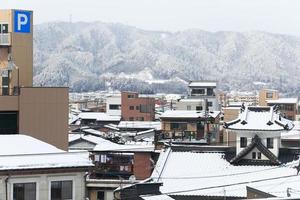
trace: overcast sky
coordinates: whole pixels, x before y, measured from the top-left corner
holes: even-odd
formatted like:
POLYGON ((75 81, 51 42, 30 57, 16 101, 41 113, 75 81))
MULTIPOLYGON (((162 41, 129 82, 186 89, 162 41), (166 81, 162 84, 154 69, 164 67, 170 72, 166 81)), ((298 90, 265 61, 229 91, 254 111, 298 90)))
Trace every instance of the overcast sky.
POLYGON ((296 35, 300 36, 300 0, 0 0, 0 9, 7 8, 30 9, 34 11, 34 24, 52 21, 69 21, 71 17, 73 22, 80 21, 89 21, 118 22, 149 30, 176 31, 187 29, 196 28, 208 31, 250 31, 257 30, 270 32, 296 35))

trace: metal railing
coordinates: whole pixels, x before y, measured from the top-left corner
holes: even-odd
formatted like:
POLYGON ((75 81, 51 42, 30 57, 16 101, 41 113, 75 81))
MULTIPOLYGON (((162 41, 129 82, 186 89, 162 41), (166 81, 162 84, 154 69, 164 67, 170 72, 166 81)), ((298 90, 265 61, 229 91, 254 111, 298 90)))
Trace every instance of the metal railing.
POLYGON ((0 46, 3 45, 3 46, 7 46, 11 45, 11 34, 9 33, 0 33, 0 46))

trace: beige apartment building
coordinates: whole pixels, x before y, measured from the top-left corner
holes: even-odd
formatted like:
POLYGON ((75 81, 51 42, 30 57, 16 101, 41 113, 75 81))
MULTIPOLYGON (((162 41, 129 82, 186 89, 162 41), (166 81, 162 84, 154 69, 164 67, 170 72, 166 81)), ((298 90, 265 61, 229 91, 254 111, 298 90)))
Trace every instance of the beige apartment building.
POLYGON ((32 136, 62 149, 67 150, 68 142, 68 88, 53 88, 33 87, 33 12, 28 10, 0 10, 0 134, 11 134, 20 133, 32 136))
POLYGON ((267 106, 267 101, 270 100, 274 100, 279 99, 279 94, 278 90, 268 89, 263 89, 259 91, 259 106, 267 106))

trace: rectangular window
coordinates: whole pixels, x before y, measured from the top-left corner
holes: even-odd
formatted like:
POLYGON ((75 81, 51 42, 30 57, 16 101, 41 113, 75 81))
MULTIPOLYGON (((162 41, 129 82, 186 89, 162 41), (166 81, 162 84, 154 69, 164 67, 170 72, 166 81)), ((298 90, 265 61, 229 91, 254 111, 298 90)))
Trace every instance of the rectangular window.
POLYGON ((203 110, 203 107, 201 106, 196 106, 196 110, 199 111, 203 110))
POLYGON ((205 89, 192 89, 192 90, 191 94, 194 95, 205 95, 205 89))
POLYGON ((240 147, 242 147, 243 148, 247 146, 247 138, 245 137, 241 137, 240 140, 240 147))
POLYGON ((121 109, 121 105, 115 104, 110 104, 109 107, 110 110, 120 110, 121 109))
POLYGON ((143 113, 151 113, 151 112, 153 109, 154 108, 150 105, 140 105, 140 112, 143 113))
POLYGON ((13 200, 36 200, 36 183, 14 183, 13 186, 13 200))
POLYGON ((104 200, 104 196, 105 197, 104 191, 98 191, 97 194, 97 200, 104 200))
POLYGON ((274 143, 273 145, 274 141, 273 138, 267 138, 267 148, 273 149, 274 145, 274 143))
POLYGON ((131 110, 134 110, 134 106, 129 106, 130 111, 131 110))
POLYGON ((257 155, 257 159, 261 159, 261 152, 258 152, 257 155))
POLYGON ((128 94, 128 98, 135 98, 135 95, 133 94, 128 94))
POLYGON ((140 107, 138 106, 136 106, 136 110, 140 110, 140 107))
POLYGON ((212 107, 213 105, 213 103, 208 101, 207 104, 208 107, 212 107))
POLYGON ((273 98, 273 93, 271 92, 267 92, 266 94, 266 98, 269 99, 273 98))
POLYGON ((252 152, 252 159, 256 159, 256 152, 252 152))
POLYGON ((51 200, 72 200, 73 198, 73 185, 72 181, 68 180, 69 181, 52 181, 51 184, 51 200))

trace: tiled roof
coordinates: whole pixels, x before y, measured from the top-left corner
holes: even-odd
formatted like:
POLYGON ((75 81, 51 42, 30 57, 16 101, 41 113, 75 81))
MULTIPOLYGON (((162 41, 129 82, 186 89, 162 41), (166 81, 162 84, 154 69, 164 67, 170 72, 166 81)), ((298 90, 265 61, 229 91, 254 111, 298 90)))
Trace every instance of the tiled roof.
POLYGON ((273 131, 278 131, 289 130, 293 128, 293 122, 289 120, 284 118, 277 113, 273 110, 273 107, 258 107, 248 106, 250 107, 245 107, 245 109, 241 113, 238 118, 229 122, 225 122, 224 127, 228 129, 235 130, 252 130, 273 131))
MULTIPOLYGON (((206 153, 184 152, 174 152, 170 150, 164 150, 161 154, 154 170, 153 169, 152 177, 155 182, 161 182, 164 184, 160 187, 160 191, 164 194, 175 196, 176 195, 216 196, 223 197, 225 192, 227 197, 247 197, 246 185, 280 197, 286 197, 286 188, 289 187, 293 188, 297 185, 300 185, 300 176, 297 176, 297 172, 294 167, 299 164, 299 160, 288 163, 284 165, 276 166, 236 166, 231 164, 224 159, 225 155, 224 153, 206 153)), ((292 194, 293 197, 300 197, 300 194, 292 194)))

